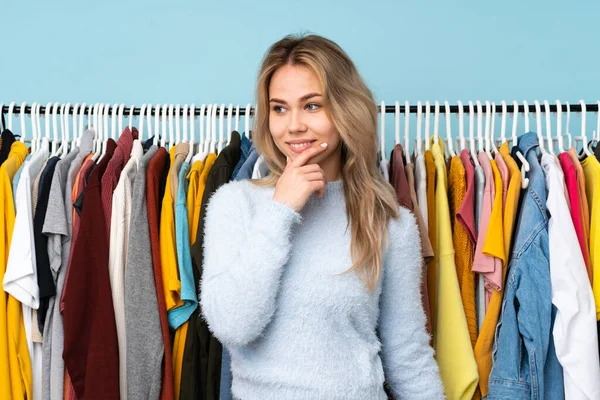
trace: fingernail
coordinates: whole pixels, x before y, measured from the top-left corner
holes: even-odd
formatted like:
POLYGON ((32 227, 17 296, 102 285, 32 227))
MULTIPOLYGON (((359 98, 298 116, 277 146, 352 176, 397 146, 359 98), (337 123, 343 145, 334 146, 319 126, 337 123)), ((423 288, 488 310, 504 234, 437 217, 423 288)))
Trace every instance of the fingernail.
POLYGON ((326 148, 328 146, 326 142, 322 142, 320 146, 324 148, 326 148))

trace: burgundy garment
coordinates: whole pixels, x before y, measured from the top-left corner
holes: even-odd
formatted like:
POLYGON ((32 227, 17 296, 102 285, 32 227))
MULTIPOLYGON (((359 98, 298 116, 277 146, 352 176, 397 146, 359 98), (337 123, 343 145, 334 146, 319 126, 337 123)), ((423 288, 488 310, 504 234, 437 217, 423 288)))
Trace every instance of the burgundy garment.
POLYGON ((475 191, 474 168, 467 150, 466 149, 461 152, 460 157, 465 170, 466 184, 467 186, 465 196, 459 208, 456 212, 456 218, 466 230, 473 246, 475 246, 477 242, 477 235, 475 225, 475 191))
POLYGON ((403 149, 400 144, 396 144, 390 155, 390 182, 395 190, 398 202, 402 206, 412 211, 413 211, 412 201, 409 187, 405 172, 403 156, 403 149))
POLYGON ((106 233, 107 242, 110 243, 110 227, 112 207, 112 195, 117 185, 122 169, 129 159, 133 146, 133 142, 138 136, 138 130, 134 127, 131 132, 127 126, 117 141, 117 147, 102 177, 101 184, 101 197, 106 233))
POLYGON ((65 283, 63 298, 64 346, 63 359, 77 397, 81 400, 94 399, 118 399, 120 395, 119 388, 119 366, 118 343, 108 268, 109 246, 104 229, 105 225, 100 188, 100 180, 108 165, 114 150, 114 141, 108 141, 106 153, 91 175, 83 196, 85 204, 81 216, 78 236, 73 246, 68 274, 69 281, 65 283))
POLYGON ((567 152, 564 152, 559 155, 559 158, 564 175, 568 194, 571 205, 570 212, 584 260, 590 283, 592 280, 592 272, 589 253, 584 228, 583 214, 580 205, 581 204, 577 176, 577 170, 571 158, 567 152))
POLYGON ((161 400, 170 400, 174 399, 174 390, 172 362, 172 350, 168 322, 165 297, 162 294, 164 293, 162 277, 162 269, 160 253, 159 228, 159 195, 161 183, 166 184, 162 178, 162 173, 169 156, 164 148, 159 148, 157 152, 148 165, 146 175, 147 180, 146 195, 148 214, 148 219, 151 243, 151 248, 156 289, 161 327, 164 343, 164 356, 161 395, 161 400))

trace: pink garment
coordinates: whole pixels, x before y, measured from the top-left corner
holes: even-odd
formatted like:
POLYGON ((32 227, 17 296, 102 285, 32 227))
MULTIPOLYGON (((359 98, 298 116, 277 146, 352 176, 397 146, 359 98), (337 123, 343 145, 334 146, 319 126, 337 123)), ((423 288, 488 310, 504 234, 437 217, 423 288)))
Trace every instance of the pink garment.
POLYGON ((474 206, 475 208, 475 191, 474 168, 467 150, 463 150, 460 155, 461 160, 465 169, 466 185, 466 191, 465 196, 459 208, 456 212, 456 217, 467 232, 474 247, 477 242, 475 223, 474 206))
POLYGON ((483 249, 488 229, 495 194, 494 177, 490 160, 486 152, 481 152, 478 156, 478 160, 484 171, 485 177, 485 184, 483 196, 482 207, 479 223, 479 227, 477 243, 474 256, 472 271, 483 275, 485 284, 486 294, 486 310, 490 299, 493 288, 498 288, 496 280, 493 275, 499 270, 501 276, 502 267, 501 260, 483 253, 483 249))
POLYGON ((501 177, 502 181, 503 194, 502 201, 503 211, 505 207, 509 180, 509 171, 507 166, 501 154, 498 152, 495 157, 495 161, 501 177))

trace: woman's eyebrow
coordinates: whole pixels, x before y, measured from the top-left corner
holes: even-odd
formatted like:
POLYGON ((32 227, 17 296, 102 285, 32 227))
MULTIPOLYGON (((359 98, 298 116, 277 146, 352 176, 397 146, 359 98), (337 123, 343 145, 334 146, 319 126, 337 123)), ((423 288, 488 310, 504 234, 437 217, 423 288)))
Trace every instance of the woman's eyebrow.
MULTIPOLYGON (((321 96, 322 96, 320 93, 316 92, 312 92, 302 96, 299 100, 299 102, 302 102, 314 97, 321 96)), ((271 98, 270 101, 271 102, 279 103, 288 105, 286 104, 288 103, 284 100, 276 98, 271 98)))

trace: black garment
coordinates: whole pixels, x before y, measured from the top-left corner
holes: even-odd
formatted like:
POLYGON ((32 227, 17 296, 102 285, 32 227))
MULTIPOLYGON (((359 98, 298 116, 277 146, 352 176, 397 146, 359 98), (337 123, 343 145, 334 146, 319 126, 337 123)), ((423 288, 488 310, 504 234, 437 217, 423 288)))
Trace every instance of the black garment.
MULTIPOLYGON (((159 217, 160 215, 160 210, 162 210, 162 203, 165 191, 168 184, 167 179, 170 167, 170 152, 167 152, 167 155, 163 171, 162 172, 159 183, 159 198, 158 203, 159 217)), ((160 217, 158 220, 159 228, 160 230, 160 217)))
POLYGON ((33 221, 35 249, 37 264, 37 278, 39 289, 39 298, 40 300, 37 315, 38 325, 41 333, 44 331, 44 326, 50 298, 56 295, 56 289, 50 266, 47 243, 48 243, 48 237, 42 233, 44 223, 48 204, 51 185, 56 165, 60 158, 55 156, 50 158, 47 162, 40 176, 35 216, 33 221))
MULTIPOLYGON (((202 399, 207 400, 218 400, 220 393, 222 347, 220 342, 209 332, 207 322, 199 315, 199 306, 192 315, 189 321, 182 365, 182 373, 180 391, 180 400, 202 399)), ((195 286, 198 290, 202 273, 204 228, 204 222, 207 204, 209 199, 219 187, 231 180, 233 172, 241 156, 241 140, 238 132, 232 131, 230 144, 223 149, 216 159, 208 175, 203 195, 198 226, 197 236, 191 249, 195 286)))
POLYGON ((9 129, 5 129, 1 134, 2 144, 0 148, 0 166, 7 159, 12 145, 16 140, 14 135, 9 129))

